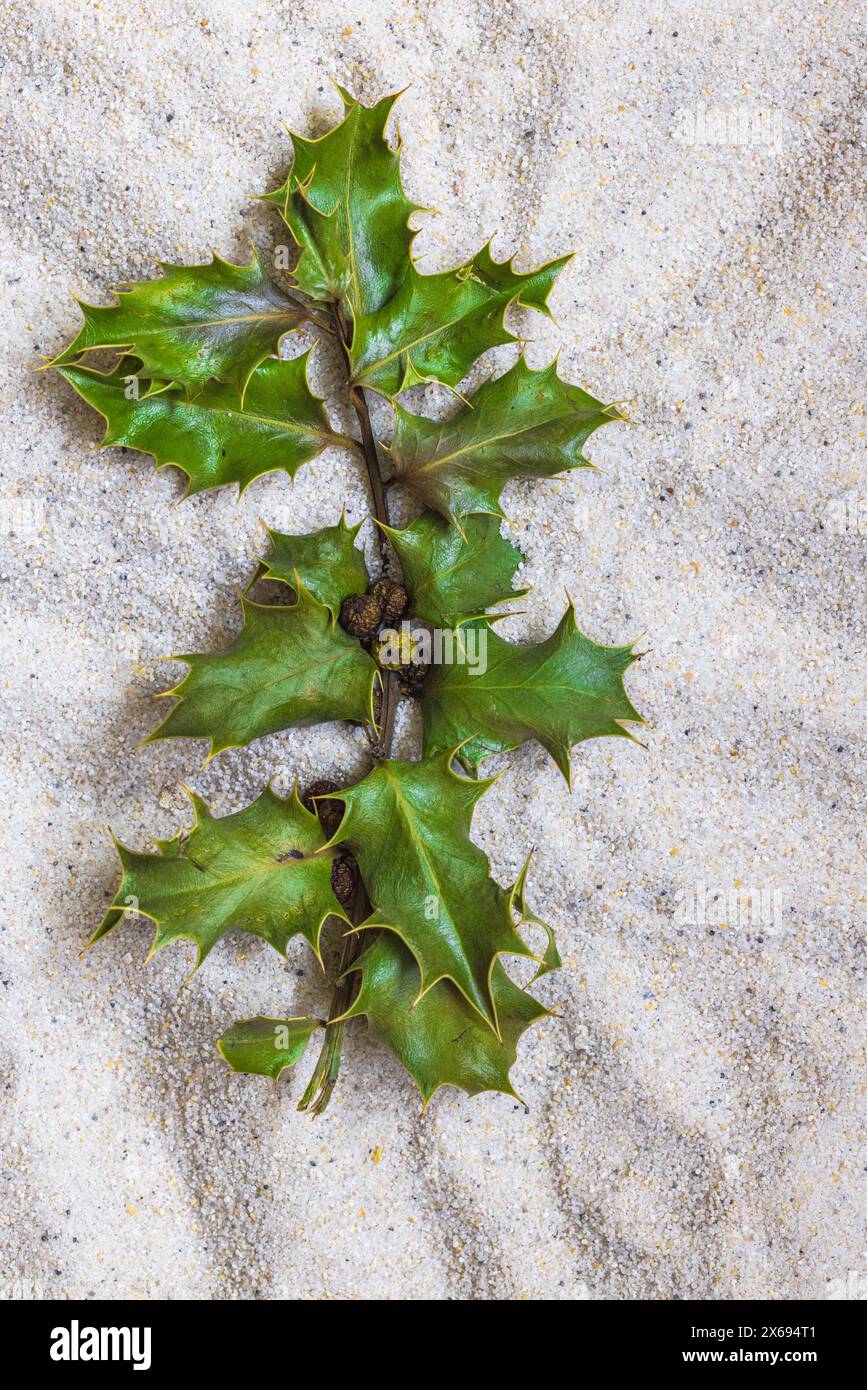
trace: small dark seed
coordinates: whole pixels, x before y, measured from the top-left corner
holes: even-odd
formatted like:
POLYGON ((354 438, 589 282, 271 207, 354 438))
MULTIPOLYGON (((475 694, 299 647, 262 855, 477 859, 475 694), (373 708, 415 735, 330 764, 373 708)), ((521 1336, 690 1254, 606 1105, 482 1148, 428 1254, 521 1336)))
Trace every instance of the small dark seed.
POLYGON ((400 584, 387 578, 381 578, 371 587, 370 596, 380 603, 382 612, 381 621, 385 623, 394 623, 401 617, 406 608, 408 600, 407 590, 400 584))
POLYGON ((420 698, 430 669, 428 665, 419 663, 406 666, 401 668, 397 675, 398 682, 403 692, 412 698, 420 698))
POLYGON ((351 635, 363 640, 373 637, 379 627, 382 616, 382 608, 380 602, 370 594, 349 595, 342 603, 339 616, 340 625, 351 635))
POLYGON ((357 867, 355 861, 350 857, 342 857, 334 860, 331 873, 332 888, 336 897, 343 907, 349 907, 352 901, 357 881, 357 867))

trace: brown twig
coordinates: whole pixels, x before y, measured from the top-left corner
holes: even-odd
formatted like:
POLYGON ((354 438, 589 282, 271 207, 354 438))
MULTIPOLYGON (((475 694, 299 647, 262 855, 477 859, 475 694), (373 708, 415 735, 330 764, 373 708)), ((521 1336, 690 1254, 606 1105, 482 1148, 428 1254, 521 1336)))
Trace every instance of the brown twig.
MULTIPOLYGON (((352 931, 344 936, 339 967, 323 1043, 313 1074, 298 1107, 315 1115, 321 1114, 327 1106, 339 1073, 345 1024, 341 1018, 350 1005, 356 986, 356 976, 351 967, 361 951, 362 933, 352 931)), ((372 503, 372 513, 376 521, 389 525, 390 516, 385 484, 380 468, 378 452, 364 391, 360 386, 350 385, 348 394, 357 417, 372 503)), ((378 728, 374 727, 370 747, 376 760, 388 758, 391 752, 399 693, 395 672, 382 671, 383 693, 378 728)), ((357 926, 369 915, 370 905, 359 873, 349 913, 353 926, 357 926)), ((334 312, 336 332, 341 343, 348 374, 350 365, 351 329, 341 307, 337 305, 334 312)), ((377 540, 382 572, 399 571, 399 566, 381 526, 377 526, 377 540)))

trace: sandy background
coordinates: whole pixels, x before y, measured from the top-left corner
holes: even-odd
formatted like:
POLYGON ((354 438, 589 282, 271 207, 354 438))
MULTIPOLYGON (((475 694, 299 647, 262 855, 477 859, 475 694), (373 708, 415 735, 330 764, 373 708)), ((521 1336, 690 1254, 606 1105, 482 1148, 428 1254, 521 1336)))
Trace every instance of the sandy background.
POLYGON ((480 3, 123 3, 4 4, 0 215, 2 219, 2 826, 2 1244, 0 1292, 78 1297, 273 1298, 742 1298, 865 1294, 862 1001, 859 1008, 863 908, 860 608, 867 523, 857 341, 859 110, 854 4, 480 3), (79 320, 68 289, 101 303, 111 282, 152 273, 148 257, 202 261, 211 247, 240 258, 251 235, 266 252, 278 224, 243 195, 273 186, 288 157, 280 122, 318 133, 340 113, 328 72, 369 100, 412 81, 399 109, 409 195, 440 210, 416 243, 429 271, 467 257, 495 230, 495 251, 527 266, 576 247, 553 299, 558 327, 531 316, 536 366, 563 344, 562 372, 607 399, 630 400, 635 426, 606 429, 589 448, 602 472, 506 492, 533 592, 510 634, 538 639, 555 625, 568 586, 585 632, 606 643, 642 636, 652 650, 628 682, 649 723, 646 751, 615 740, 580 747, 572 798, 541 749, 524 749, 480 808, 476 835, 505 883, 535 843, 534 904, 555 926, 567 967, 541 988, 560 1016, 526 1037, 515 1076, 528 1104, 442 1092, 423 1120, 411 1085, 394 1060, 353 1028, 337 1097, 318 1124, 294 1112, 304 1075, 272 1087, 227 1075, 213 1041, 238 1016, 324 1008, 324 984, 301 943, 285 965, 267 947, 233 935, 180 996, 190 958, 178 947, 141 972, 150 929, 133 920, 82 962, 77 952, 116 884, 107 823, 134 845, 189 823, 176 783, 187 778, 223 813, 247 803, 264 784, 363 768, 360 742, 336 726, 268 739, 197 771, 202 746, 181 742, 131 750, 155 722, 169 651, 217 648, 237 627, 236 591, 261 543, 260 521, 298 531, 366 510, 355 464, 334 451, 289 480, 272 474, 237 504, 227 490, 178 507, 179 476, 119 450, 95 452, 100 423, 60 381, 30 368, 69 339, 79 320), (771 906, 757 925, 726 907, 737 890, 763 889, 771 906), (715 107, 750 123, 751 144, 706 122, 715 107))

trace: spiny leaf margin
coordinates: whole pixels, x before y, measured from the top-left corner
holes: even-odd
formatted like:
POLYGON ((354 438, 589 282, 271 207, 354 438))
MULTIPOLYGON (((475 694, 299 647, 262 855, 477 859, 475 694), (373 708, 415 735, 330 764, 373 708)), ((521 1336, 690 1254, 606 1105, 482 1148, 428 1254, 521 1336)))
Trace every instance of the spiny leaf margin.
POLYGON ((95 306, 77 300, 85 320, 75 339, 50 362, 53 367, 68 364, 84 352, 109 347, 141 357, 146 375, 182 385, 190 397, 196 395, 212 377, 234 385, 243 401, 248 380, 261 361, 278 350, 283 338, 306 319, 304 307, 284 294, 265 273, 256 249, 252 248, 249 264, 233 264, 214 254, 210 263, 188 266, 156 262, 163 273, 157 280, 132 282, 114 287, 116 302, 109 306, 95 306), (250 309, 251 301, 262 309, 261 314, 217 313, 220 309, 250 309))
POLYGON ((156 930, 147 961, 167 945, 179 939, 192 941, 197 951, 196 972, 219 939, 229 930, 240 929, 262 938, 285 957, 288 941, 297 934, 303 935, 321 964, 320 936, 325 922, 331 916, 351 925, 331 886, 332 853, 317 817, 302 804, 296 789, 284 799, 268 787, 249 805, 224 817, 214 817, 202 796, 184 786, 194 811, 193 828, 157 844, 155 854, 134 850, 115 839, 123 876, 112 904, 90 938, 88 948, 113 931, 129 912, 153 920, 156 930), (194 929, 186 919, 185 901, 192 897, 200 918, 205 909, 196 904, 196 894, 211 895, 218 920, 194 929), (258 904, 265 914, 251 922, 240 917, 231 898, 233 887, 241 885, 240 905, 258 904), (275 904, 268 919, 268 902, 260 902, 261 894, 276 884, 284 891, 278 922, 275 904), (213 873, 221 856, 234 872, 224 881, 213 873), (302 873, 305 878, 300 904, 294 900, 302 873), (219 895, 229 893, 228 905, 219 895))
POLYGON ((175 698, 179 701, 144 743, 179 737, 208 738, 211 746, 206 762, 229 748, 245 746, 256 739, 294 726, 342 720, 374 723, 374 692, 381 677, 371 657, 357 642, 333 624, 329 610, 309 593, 296 575, 295 603, 287 605, 258 604, 241 595, 244 622, 240 632, 223 652, 214 654, 186 653, 170 659, 183 662, 190 668, 181 681, 159 698, 175 698), (226 696, 226 709, 220 708, 221 692, 238 690, 231 678, 246 667, 265 668, 269 677, 263 686, 243 688, 235 700, 226 696), (311 689, 304 677, 308 671, 317 671, 330 664, 329 680, 311 689), (266 691, 272 692, 285 685, 282 702, 274 695, 258 709, 255 701, 266 691), (343 691, 334 683, 338 662, 344 670, 348 685, 343 691), (299 689, 293 692, 293 677, 299 689))

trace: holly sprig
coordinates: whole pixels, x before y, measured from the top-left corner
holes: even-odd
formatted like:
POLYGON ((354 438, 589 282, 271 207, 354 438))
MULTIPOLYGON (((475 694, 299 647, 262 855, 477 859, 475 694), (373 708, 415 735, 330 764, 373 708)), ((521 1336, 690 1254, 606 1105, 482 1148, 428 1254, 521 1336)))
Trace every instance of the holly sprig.
POLYGON ((151 953, 180 938, 195 944, 198 967, 226 931, 248 931, 282 952, 300 934, 322 964, 320 941, 326 921, 341 924, 342 952, 328 1017, 256 1017, 229 1026, 217 1045, 233 1071, 278 1078, 322 1031, 322 1049, 299 1108, 322 1112, 338 1076, 346 1024, 362 1015, 411 1073, 426 1103, 442 1085, 515 1094, 510 1077, 520 1036, 548 1010, 506 973, 509 957, 535 961, 535 979, 561 964, 551 930, 541 954, 526 943, 524 927, 541 925, 526 902, 526 864, 512 888, 500 887, 471 835, 473 810, 492 782, 478 775, 485 760, 535 739, 569 781, 572 749, 585 738, 625 734, 639 718, 623 687, 633 649, 599 647, 580 632, 571 602, 555 632, 537 644, 513 644, 493 630, 524 557, 502 530, 501 492, 512 478, 546 478, 589 465, 583 451, 592 432, 622 415, 560 376, 556 364, 534 371, 523 358, 467 396, 457 390, 482 352, 517 340, 506 323, 515 307, 547 313, 547 299, 568 255, 526 273, 494 259, 489 245, 454 270, 423 275, 412 258, 414 204, 402 189, 399 144, 386 136, 395 97, 367 108, 342 88, 343 119, 317 141, 292 133, 293 161, 284 184, 261 198, 278 210, 299 251, 287 289, 272 281, 255 252, 248 264, 163 265, 160 279, 120 287, 108 308, 82 304, 83 326, 52 364, 107 423, 103 444, 133 447, 183 471, 189 495, 233 483, 241 492, 269 470, 294 474, 329 445, 351 449, 365 465, 379 560, 371 575, 346 518, 304 536, 268 531, 270 548, 250 579, 269 581, 278 601, 264 604, 245 593, 237 636, 222 653, 182 655, 188 673, 170 692, 176 703, 150 737, 208 739, 209 757, 294 725, 341 720, 363 725, 370 745, 371 771, 349 788, 320 780, 284 800, 268 788, 249 806, 219 819, 193 791, 194 826, 144 853, 119 845, 122 882, 90 944, 110 933, 132 911, 156 927, 151 953), (338 431, 307 380, 308 354, 283 357, 282 346, 302 324, 338 343, 357 433, 338 431), (420 759, 393 757, 395 714, 402 698, 421 700, 424 734, 420 759), (445 420, 420 415, 399 397, 419 383, 438 383, 458 397, 445 420), (390 403, 395 425, 387 443, 374 435, 368 399, 371 390, 390 403), (402 530, 391 523, 391 489, 402 488, 418 512, 402 530), (100 372, 88 356, 96 349, 117 352, 114 367, 100 372), (469 658, 483 647, 485 668, 469 658))

